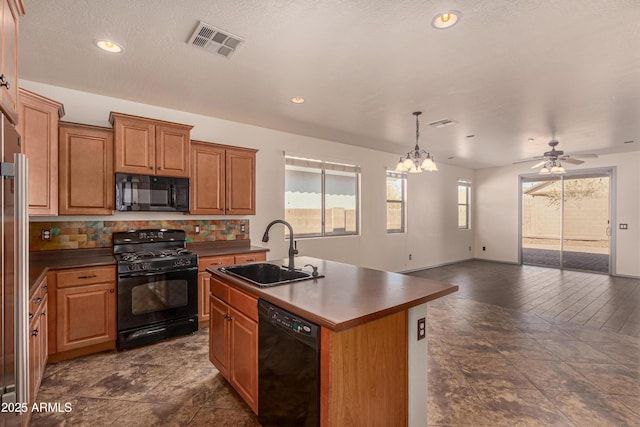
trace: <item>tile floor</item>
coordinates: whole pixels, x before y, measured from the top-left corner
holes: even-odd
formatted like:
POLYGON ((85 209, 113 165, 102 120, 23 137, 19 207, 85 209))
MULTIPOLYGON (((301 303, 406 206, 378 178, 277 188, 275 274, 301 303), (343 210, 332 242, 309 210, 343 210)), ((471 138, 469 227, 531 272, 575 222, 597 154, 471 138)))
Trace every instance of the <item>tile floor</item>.
MULTIPOLYGON (((457 265, 460 280, 449 280, 460 285, 460 292, 429 303, 428 326, 429 332, 428 413, 430 426, 640 426, 640 338, 602 327, 598 329, 526 308, 543 293, 527 291, 547 279, 546 292, 554 298, 568 288, 580 294, 580 287, 556 279, 557 271, 532 267, 510 266, 512 286, 521 289, 522 296, 507 298, 522 304, 519 309, 502 307, 506 273, 503 264, 473 261, 457 265), (495 282, 494 303, 488 303, 490 282, 495 282)), ((196 334, 124 352, 110 352, 48 365, 37 402, 71 402, 72 411, 67 413, 34 413, 31 426, 156 426, 258 426, 256 418, 210 363, 207 356, 207 332, 205 328, 196 334)), ((456 265, 423 271, 429 275, 453 276, 456 265)), ((613 293, 636 287, 640 280, 611 284, 613 293)), ((587 286, 602 275, 588 274, 579 281, 587 286)), ((564 279, 573 275, 560 274, 564 279)))

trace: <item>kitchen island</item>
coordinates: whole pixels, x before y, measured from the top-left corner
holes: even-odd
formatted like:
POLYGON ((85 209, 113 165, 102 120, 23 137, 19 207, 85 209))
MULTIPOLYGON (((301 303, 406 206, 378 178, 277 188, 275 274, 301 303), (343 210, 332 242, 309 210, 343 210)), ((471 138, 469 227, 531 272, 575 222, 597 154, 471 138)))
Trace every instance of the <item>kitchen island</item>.
MULTIPOLYGON (((218 312, 219 316, 211 315, 210 338, 210 358, 254 411, 258 412, 257 382, 258 378, 257 310, 254 306, 259 297, 320 326, 320 426, 411 426, 426 425, 427 339, 418 339, 418 324, 420 319, 426 318, 427 302, 457 291, 458 286, 424 279, 308 257, 297 257, 296 266, 313 265, 326 277, 262 288, 213 268, 206 269, 211 275, 211 313, 218 312), (240 321, 225 333, 230 336, 222 340, 221 323, 233 318, 240 321), (228 348, 235 343, 243 348, 228 348)), ((278 260, 270 263, 286 265, 289 260, 278 260)))

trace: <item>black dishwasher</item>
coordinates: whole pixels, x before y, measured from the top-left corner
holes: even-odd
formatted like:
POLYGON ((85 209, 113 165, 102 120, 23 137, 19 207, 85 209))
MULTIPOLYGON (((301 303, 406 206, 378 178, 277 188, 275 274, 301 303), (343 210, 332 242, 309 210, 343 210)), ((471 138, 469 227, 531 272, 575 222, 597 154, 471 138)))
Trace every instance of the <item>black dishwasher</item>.
POLYGON ((291 313, 260 299, 258 303, 259 313, 259 366, 258 415, 259 422, 265 427, 274 426, 282 427, 289 426, 319 426, 319 399, 320 339, 318 326, 291 313))

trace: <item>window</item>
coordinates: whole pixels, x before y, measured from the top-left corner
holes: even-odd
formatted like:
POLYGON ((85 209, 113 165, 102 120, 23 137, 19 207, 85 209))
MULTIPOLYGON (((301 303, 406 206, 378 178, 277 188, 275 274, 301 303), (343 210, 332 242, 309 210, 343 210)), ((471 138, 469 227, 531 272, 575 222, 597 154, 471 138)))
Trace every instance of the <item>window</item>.
POLYGON ((386 189, 387 199, 386 203, 387 221, 387 233, 401 233, 405 232, 405 205, 406 183, 406 175, 402 173, 387 171, 386 176, 386 189))
POLYGON ((285 157, 285 220, 291 224, 296 237, 315 237, 345 235, 355 235, 359 233, 359 186, 360 170, 358 166, 319 161, 292 157, 285 157))
POLYGON ((463 180, 458 180, 458 229, 470 229, 470 200, 471 182, 463 180))

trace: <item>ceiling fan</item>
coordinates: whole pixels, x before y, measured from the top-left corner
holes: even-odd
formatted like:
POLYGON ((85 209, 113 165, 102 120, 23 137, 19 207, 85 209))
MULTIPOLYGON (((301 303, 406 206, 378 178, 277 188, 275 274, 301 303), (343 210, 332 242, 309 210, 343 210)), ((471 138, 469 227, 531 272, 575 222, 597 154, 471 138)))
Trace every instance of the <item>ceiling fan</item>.
POLYGON ((541 161, 530 168, 534 169, 543 166, 539 173, 540 175, 551 174, 561 174, 566 172, 560 161, 577 165, 585 162, 576 158, 578 157, 583 158, 597 158, 598 154, 582 154, 571 156, 564 154, 564 151, 554 148, 560 143, 556 140, 552 140, 547 144, 552 148, 541 156, 534 157, 529 159, 515 162, 513 164, 528 162, 539 160, 541 161))

